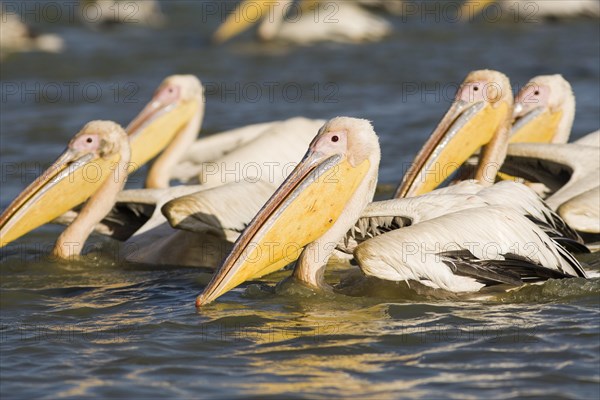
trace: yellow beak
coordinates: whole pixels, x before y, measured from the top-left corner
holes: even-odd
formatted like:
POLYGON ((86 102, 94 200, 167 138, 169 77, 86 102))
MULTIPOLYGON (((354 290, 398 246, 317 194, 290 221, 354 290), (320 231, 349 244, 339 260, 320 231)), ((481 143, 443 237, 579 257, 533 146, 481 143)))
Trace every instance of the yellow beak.
POLYGON ((352 166, 343 155, 326 156, 321 153, 310 150, 306 156, 281 186, 267 202, 237 240, 232 250, 196 302, 197 306, 205 305, 247 280, 256 278, 273 272, 296 260, 305 246, 319 238, 335 224, 355 191, 366 175, 370 164, 367 159, 357 166, 352 166))
POLYGON ((476 17, 481 14, 484 9, 496 0, 466 0, 461 7, 460 11, 458 15, 465 19, 472 19, 476 17))
POLYGON ((213 40, 217 43, 222 43, 241 33, 266 16, 269 12, 269 8, 273 5, 274 1, 254 0, 243 0, 236 8, 233 12, 229 14, 224 22, 219 27, 213 35, 213 40))
POLYGON ((180 130, 184 128, 198 111, 200 104, 195 100, 181 101, 177 103, 163 104, 158 101, 153 101, 147 105, 133 121, 129 125, 126 129, 130 138, 131 148, 131 167, 128 171, 130 174, 145 164, 160 153, 173 139, 180 130))
MULTIPOLYGON (((510 143, 526 142, 545 143, 552 143, 557 132, 559 123, 562 117, 562 112, 560 110, 553 112, 547 107, 537 107, 522 116, 517 116, 513 124, 510 136, 510 143)), ((515 110, 519 111, 519 104, 516 104, 515 110)))
POLYGON ((77 154, 69 148, 39 177, 22 192, 7 208, 0 216, 0 248, 40 226, 49 222, 87 200, 102 184, 107 179, 113 179, 114 166, 119 160, 119 154, 105 159, 98 157, 93 153, 77 154))
POLYGON ((442 183, 482 146, 489 143, 509 114, 510 108, 506 102, 500 101, 493 103, 480 101, 472 104, 459 100, 454 102, 438 126, 417 155, 413 163, 404 177, 395 194, 394 198, 411 197, 426 193, 436 188, 442 183))
MULTIPOLYGON (((281 19, 285 17, 284 15, 273 15, 269 16, 271 9, 277 5, 281 5, 281 1, 273 0, 243 0, 218 28, 213 35, 213 41, 218 44, 222 43, 238 35, 246 30, 266 17, 281 19)), ((314 7, 318 1, 314 0, 302 0, 299 2, 300 12, 314 7)), ((280 12, 286 12, 289 8, 284 6, 280 12)))

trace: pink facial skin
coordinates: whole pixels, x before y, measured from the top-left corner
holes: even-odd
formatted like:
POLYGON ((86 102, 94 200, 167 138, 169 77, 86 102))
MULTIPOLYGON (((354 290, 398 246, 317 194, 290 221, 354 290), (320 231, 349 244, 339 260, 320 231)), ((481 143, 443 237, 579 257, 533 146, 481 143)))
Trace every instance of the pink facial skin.
POLYGON ((181 88, 173 84, 169 84, 165 86, 158 89, 153 98, 154 101, 157 101, 163 104, 169 104, 179 100, 180 96, 181 88))
POLYGON ((329 132, 320 137, 317 141, 312 147, 312 150, 318 152, 325 154, 336 154, 345 153, 347 149, 347 131, 336 131, 334 132, 329 132))
POLYGON ((515 100, 515 104, 521 104, 524 111, 527 111, 537 107, 544 106, 548 104, 550 96, 550 88, 545 85, 538 85, 533 83, 526 86, 520 91, 515 100))
POLYGON ((101 142, 99 136, 94 134, 86 134, 76 138, 70 146, 74 150, 84 153, 98 152, 101 142))
POLYGON ((462 85, 458 91, 455 99, 467 102, 468 103, 473 103, 482 101, 494 103, 501 98, 501 86, 494 82, 475 81, 473 82, 467 82, 462 85))

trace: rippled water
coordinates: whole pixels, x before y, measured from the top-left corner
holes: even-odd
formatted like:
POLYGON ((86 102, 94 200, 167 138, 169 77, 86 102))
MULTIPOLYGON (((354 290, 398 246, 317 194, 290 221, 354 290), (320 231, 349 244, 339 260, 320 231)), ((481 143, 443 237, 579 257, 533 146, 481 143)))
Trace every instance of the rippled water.
MULTIPOLYGON (((252 397, 457 398, 598 398, 600 381, 600 279, 554 281, 504 294, 489 293, 468 298, 424 292, 402 284, 368 281, 344 294, 314 293, 292 285, 274 285, 290 273, 286 270, 233 291, 199 312, 193 306, 194 299, 211 277, 207 270, 123 264, 117 257, 89 255, 79 262, 59 264, 45 256, 61 228, 45 226, 1 252, 0 395, 4 398, 107 396, 136 398, 161 396, 234 398, 252 397)), ((0 149, 3 169, 0 202, 2 208, 60 152, 69 138, 88 120, 106 117, 125 124, 141 107, 164 76, 174 73, 195 73, 208 87, 207 110, 203 132, 210 133, 246 124, 301 115, 327 118, 340 114, 372 119, 382 142, 381 182, 393 184, 447 107, 453 90, 446 83, 458 84, 469 70, 486 67, 505 71, 517 89, 535 74, 561 72, 573 85, 578 103, 573 137, 600 128, 600 34, 596 20, 537 24, 423 24, 417 19, 394 18, 396 34, 380 43, 355 46, 328 44, 300 48, 254 43, 247 37, 222 47, 210 47, 207 37, 218 21, 203 22, 198 2, 171 1, 163 5, 172 22, 164 28, 118 27, 103 33, 68 23, 42 25, 65 36, 67 51, 59 55, 32 53, 15 56, 2 63, 2 114, 0 120, 0 149), (272 85, 301 87, 301 97, 296 100, 276 89, 271 99, 266 90, 272 85), (97 99, 76 89, 71 98, 65 88, 72 83, 101 89, 97 99), (236 93, 236 82, 243 88, 256 84, 264 90, 259 98, 236 93), (53 83, 63 88, 58 97, 50 91, 53 83), (45 96, 25 95, 26 91, 45 92, 45 96)), ((331 268, 327 279, 334 284, 346 273, 340 268, 331 268)), ((591 270, 599 270, 597 255, 583 258, 591 270)), ((96 237, 91 240, 112 249, 115 245, 96 237)), ((129 185, 140 186, 142 170, 129 185)))

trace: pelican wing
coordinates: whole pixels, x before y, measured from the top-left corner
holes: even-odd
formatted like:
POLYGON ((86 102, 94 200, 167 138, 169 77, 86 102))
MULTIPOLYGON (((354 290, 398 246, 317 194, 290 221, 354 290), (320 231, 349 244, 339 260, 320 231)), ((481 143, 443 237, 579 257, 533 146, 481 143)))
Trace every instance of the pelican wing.
POLYGON ((504 181, 487 188, 472 181, 465 181, 456 185, 434 191, 427 194, 412 198, 395 199, 371 203, 366 207, 357 223, 348 234, 343 245, 339 249, 345 252, 351 252, 358 243, 381 234, 436 218, 449 213, 479 207, 492 206, 506 206, 514 209, 529 219, 541 228, 551 237, 563 243, 575 252, 588 252, 587 247, 578 244, 583 243, 580 237, 557 213, 552 210, 528 187, 519 183, 508 181, 504 181))
POLYGON ((203 163, 212 162, 218 160, 236 149, 244 146, 258 137, 268 130, 271 126, 278 122, 269 122, 245 126, 201 138, 193 143, 177 165, 173 167, 170 173, 172 178, 184 183, 190 183, 195 181, 202 171, 203 163))
POLYGON ((365 274, 393 281, 415 280, 432 287, 458 292, 476 291, 493 281, 499 283, 516 282, 517 273, 521 280, 537 276, 542 280, 547 274, 539 268, 550 269, 565 276, 586 276, 577 260, 539 227, 513 208, 498 206, 487 206, 458 211, 401 229, 394 230, 361 243, 354 251, 354 255, 365 274), (459 264, 450 267, 450 260, 459 264), (453 254, 455 259, 449 259, 447 254, 453 254), (465 258, 465 251, 473 255, 465 258))
POLYGON ((506 159, 500 171, 516 176, 520 176, 528 180, 543 183, 553 191, 557 191, 571 180, 585 175, 588 171, 600 168, 600 147, 577 144, 552 144, 530 143, 516 143, 510 145, 506 159))
MULTIPOLYGON (((546 199, 547 204, 556 211, 563 204, 574 198, 598 187, 600 180, 600 147, 573 143, 569 144, 544 144, 521 143, 511 145, 505 162, 501 170, 515 176, 521 176, 529 180, 541 182, 551 189, 554 193, 546 199)), ((587 206, 597 208, 597 203, 592 203, 587 206)), ((588 196, 586 200, 593 200, 593 196, 588 196)), ((589 225, 590 221, 586 221, 585 225, 589 225)))
POLYGON ((589 233, 600 233, 600 186, 598 186, 575 196, 561 205, 558 211, 568 224, 572 226, 579 231, 589 233))
POLYGON ((545 267, 532 261, 525 257, 510 253, 504 254, 504 260, 482 260, 478 258, 468 250, 458 250, 441 253, 439 254, 445 264, 449 266, 453 273, 461 276, 470 277, 487 286, 498 284, 520 285, 527 282, 532 282, 541 281, 549 279, 561 279, 571 277, 560 271, 545 267))
MULTIPOLYGON (((93 232, 99 234, 121 241, 125 241, 129 238, 151 218, 155 208, 153 205, 129 202, 130 203, 116 203, 108 214, 94 228, 93 232)), ((55 219, 50 223, 68 226, 76 219, 83 206, 78 206, 55 219)))
POLYGON ((171 173, 172 177, 186 183, 196 181, 214 186, 234 181, 259 179, 272 181, 276 185, 282 182, 293 166, 302 155, 314 135, 323 124, 324 120, 313 120, 301 117, 295 117, 287 120, 251 125, 211 136, 198 140, 171 173))
POLYGON ((226 230, 240 232, 245 228, 262 206, 274 192, 276 188, 268 182, 259 181, 257 182, 234 182, 213 188, 196 192, 170 201, 162 207, 162 211, 172 227, 198 233, 219 232, 226 230))
POLYGON ((589 146, 600 147, 600 130, 599 130, 592 132, 573 142, 575 144, 589 146))
MULTIPOLYGON (((162 189, 139 189, 127 190, 120 192, 117 196, 117 200, 112 209, 100 223, 96 224, 93 232, 99 234, 121 241, 126 241, 149 222, 155 213, 156 208, 161 206, 165 202, 173 198, 185 195, 199 190, 201 186, 179 186, 175 187, 162 189)), ((55 224, 70 225, 78 216, 82 206, 79 206, 51 221, 55 224)))

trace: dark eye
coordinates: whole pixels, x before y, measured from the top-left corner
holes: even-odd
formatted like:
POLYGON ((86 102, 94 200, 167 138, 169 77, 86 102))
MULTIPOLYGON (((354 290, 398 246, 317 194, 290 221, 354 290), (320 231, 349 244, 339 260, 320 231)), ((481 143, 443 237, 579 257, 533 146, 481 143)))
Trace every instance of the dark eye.
POLYGON ((173 93, 174 90, 171 86, 168 90, 169 93, 173 93))
POLYGON ((536 96, 540 94, 539 90, 537 90, 534 92, 534 96, 535 94, 536 96))
POLYGON ((92 143, 93 141, 93 139, 89 137, 86 139, 87 144, 88 143, 92 143))
POLYGON ((339 138, 337 135, 333 135, 335 136, 332 136, 331 141, 334 142, 338 142, 339 138))
POLYGON ((473 90, 476 91, 480 90, 479 89, 479 87, 478 86, 474 86, 473 90))

